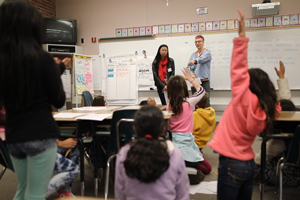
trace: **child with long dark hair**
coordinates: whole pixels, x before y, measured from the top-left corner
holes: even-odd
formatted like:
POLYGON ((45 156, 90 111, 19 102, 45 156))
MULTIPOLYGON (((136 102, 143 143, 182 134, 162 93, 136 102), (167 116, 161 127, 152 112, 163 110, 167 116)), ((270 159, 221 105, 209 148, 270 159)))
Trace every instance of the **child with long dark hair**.
MULTIPOLYGON (((9 150, 18 182, 18 188, 14 200, 29 199, 40 200, 45 199, 47 187, 53 171, 54 167, 57 148, 57 138, 60 134, 57 124, 53 118, 52 113, 51 105, 59 108, 63 106, 65 102, 65 95, 60 77, 61 73, 52 56, 42 49, 42 18, 40 14, 34 6, 24 0, 5 0, 0 7, 0 101, 4 106, 6 111, 5 132, 7 146, 9 150)), ((70 63, 70 59, 64 59, 59 69, 64 69, 66 65, 70 63)))
POLYGON ((166 105, 167 103, 164 95, 164 91, 167 91, 167 82, 171 76, 175 75, 175 67, 174 60, 171 58, 169 56, 168 46, 166 44, 162 44, 158 49, 156 56, 152 64, 152 68, 155 85, 157 88, 157 92, 161 101, 162 105, 166 105))
POLYGON ((221 120, 216 129, 212 140, 209 144, 210 147, 220 154, 219 161, 218 192, 217 196, 218 200, 227 199, 235 200, 236 199, 251 200, 252 192, 254 181, 254 176, 256 167, 254 161, 255 156, 251 147, 257 135, 265 130, 268 134, 272 133, 273 125, 273 121, 281 110, 280 103, 278 102, 276 92, 274 86, 269 78, 267 73, 260 69, 256 68, 248 69, 247 49, 249 38, 246 37, 245 30, 245 21, 244 16, 239 9, 240 18, 236 18, 239 22, 239 27, 238 31, 239 37, 233 40, 234 45, 232 54, 231 65, 231 85, 232 99, 224 112, 221 120))
POLYGON ((162 113, 157 107, 149 105, 150 106, 145 106, 136 112, 134 119, 134 129, 139 139, 134 140, 129 144, 121 148, 121 149, 117 157, 116 168, 115 193, 115 198, 120 200, 131 199, 149 199, 172 200, 184 200, 189 199, 189 182, 183 159, 179 150, 175 147, 171 141, 164 139, 160 136, 164 135, 166 128, 166 124, 162 113))
POLYGON ((179 148, 187 165, 187 166, 196 168, 196 169, 200 170, 205 174, 209 174, 212 168, 209 162, 205 158, 200 151, 198 147, 195 142, 195 138, 193 134, 193 109, 196 104, 204 97, 205 93, 204 89, 198 82, 193 79, 190 71, 186 67, 183 71, 185 77, 177 75, 173 77, 169 80, 167 89, 169 101, 168 110, 170 110, 175 114, 169 119, 170 124, 170 128, 172 133, 172 140, 175 146, 179 148), (186 81, 187 80, 193 85, 196 90, 196 93, 190 97, 188 91, 186 81))

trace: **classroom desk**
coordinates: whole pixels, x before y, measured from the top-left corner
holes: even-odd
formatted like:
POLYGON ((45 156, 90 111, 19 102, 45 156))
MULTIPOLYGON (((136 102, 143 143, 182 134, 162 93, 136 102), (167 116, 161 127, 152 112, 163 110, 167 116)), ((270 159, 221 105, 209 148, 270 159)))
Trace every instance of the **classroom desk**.
MULTIPOLYGON (((286 138, 288 139, 292 139, 294 131, 298 124, 300 124, 300 112, 292 112, 282 111, 279 116, 275 121, 274 130, 279 133, 275 134, 274 134, 270 137, 276 139, 279 134, 286 134, 290 136, 286 138)), ((265 177, 264 173, 266 166, 266 142, 271 138, 268 138, 264 137, 261 146, 261 173, 260 182, 261 200, 263 200, 265 177)))
MULTIPOLYGON (((84 196, 84 166, 84 154, 81 152, 84 152, 83 148, 82 133, 91 132, 89 133, 95 134, 95 128, 99 123, 102 124, 110 124, 110 120, 112 119, 112 116, 109 116, 102 121, 86 120, 78 120, 75 118, 55 118, 55 119, 58 123, 61 129, 67 128, 71 127, 67 125, 70 123, 72 128, 76 128, 76 132, 75 137, 77 137, 79 142, 80 148, 80 170, 81 190, 81 195, 84 196)), ((59 112, 53 112, 53 116, 54 115, 58 113, 82 113, 86 114, 86 115, 91 113, 98 114, 112 114, 115 110, 124 109, 139 109, 143 106, 120 106, 106 107, 108 108, 104 110, 92 111, 81 111, 72 109, 59 112)), ((98 182, 97 167, 94 167, 95 188, 98 188, 98 182)), ((168 114, 167 115, 165 111, 164 114, 164 119, 169 120, 172 115, 172 113, 168 114)), ((166 106, 157 105, 160 109, 161 110, 165 110, 166 106)), ((97 152, 94 152, 94 153, 97 158, 97 152)), ((94 142, 94 151, 96 146, 94 142)), ((95 195, 97 196, 97 191, 95 191, 95 195)))

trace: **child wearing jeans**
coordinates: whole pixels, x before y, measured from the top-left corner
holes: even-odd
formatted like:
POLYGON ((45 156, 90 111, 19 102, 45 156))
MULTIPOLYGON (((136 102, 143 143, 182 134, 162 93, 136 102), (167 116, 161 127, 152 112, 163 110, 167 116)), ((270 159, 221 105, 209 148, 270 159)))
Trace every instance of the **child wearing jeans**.
POLYGON ((175 114, 169 119, 170 124, 169 124, 172 134, 172 140, 175 146, 179 148, 182 154, 187 166, 196 168, 196 169, 200 170, 205 174, 209 174, 212 168, 209 162, 203 156, 195 142, 193 134, 193 109, 196 104, 202 99, 205 94, 205 91, 198 82, 193 79, 190 71, 186 67, 183 71, 185 77, 177 75, 170 78, 167 87, 168 97, 169 99, 168 110, 171 110, 175 114), (190 97, 188 92, 187 85, 185 79, 192 83, 197 92, 190 97))
POLYGON ((231 85, 232 99, 225 111, 214 133, 214 137, 208 145, 214 150, 220 154, 219 161, 218 189, 217 196, 218 200, 229 199, 234 200, 238 199, 251 200, 255 172, 254 153, 251 147, 255 139, 256 135, 266 130, 267 134, 271 134, 273 125, 273 121, 279 114, 281 108, 277 98, 275 89, 267 74, 263 70, 256 68, 248 69, 247 50, 249 38, 246 37, 245 30, 245 23, 244 16, 239 9, 240 18, 238 19, 239 23, 239 30, 238 28, 239 37, 233 40, 234 45, 232 54, 231 65, 231 85))

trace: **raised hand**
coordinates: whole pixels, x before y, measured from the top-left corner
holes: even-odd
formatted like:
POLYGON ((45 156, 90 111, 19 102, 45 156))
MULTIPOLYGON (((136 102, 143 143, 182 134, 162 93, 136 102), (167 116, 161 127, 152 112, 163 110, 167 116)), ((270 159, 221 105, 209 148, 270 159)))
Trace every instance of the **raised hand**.
POLYGON ((191 70, 189 70, 186 68, 185 67, 182 71, 184 75, 185 80, 191 81, 190 82, 194 80, 192 77, 192 75, 190 71, 191 70))
POLYGON ((238 35, 239 33, 239 38, 244 38, 246 37, 245 30, 245 21, 244 16, 240 10, 238 10, 240 17, 241 18, 236 17, 237 21, 238 20, 239 24, 238 35))
POLYGON ((285 76, 285 67, 282 61, 279 61, 279 66, 280 64, 279 70, 275 67, 274 67, 277 74, 277 75, 280 79, 285 78, 284 74, 285 76))

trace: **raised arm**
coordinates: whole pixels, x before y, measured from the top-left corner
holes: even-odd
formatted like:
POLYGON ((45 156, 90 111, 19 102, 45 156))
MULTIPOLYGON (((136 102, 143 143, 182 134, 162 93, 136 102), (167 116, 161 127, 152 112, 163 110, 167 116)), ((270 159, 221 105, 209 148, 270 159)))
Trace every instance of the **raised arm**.
POLYGON ((235 100, 239 101, 239 98, 235 98, 241 95, 243 95, 245 90, 249 89, 250 79, 250 77, 248 71, 248 60, 247 56, 248 50, 247 52, 249 38, 246 38, 245 29, 245 24, 244 15, 240 12, 242 11, 238 10, 240 16, 241 17, 236 19, 239 21, 239 26, 238 33, 239 37, 233 40, 234 44, 232 53, 231 64, 230 72, 231 78, 231 89, 232 93, 233 101, 235 100))
POLYGON ((284 77, 285 73, 285 67, 282 61, 280 61, 279 64, 280 65, 279 70, 275 67, 275 69, 276 73, 279 78, 277 81, 278 87, 279 99, 286 99, 291 100, 291 94, 288 82, 288 79, 284 77))

